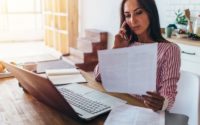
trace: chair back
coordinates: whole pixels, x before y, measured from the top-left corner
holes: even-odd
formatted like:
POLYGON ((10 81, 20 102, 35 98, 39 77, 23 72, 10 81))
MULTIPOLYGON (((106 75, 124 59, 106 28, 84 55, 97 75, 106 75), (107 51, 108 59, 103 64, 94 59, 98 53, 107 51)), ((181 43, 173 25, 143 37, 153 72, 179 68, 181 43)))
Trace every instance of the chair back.
POLYGON ((186 115, 189 117, 188 125, 199 125, 199 111, 200 103, 199 105, 200 85, 200 77, 197 75, 189 72, 183 71, 181 71, 181 74, 179 82, 178 81, 177 92, 178 92, 176 98, 173 108, 169 111, 173 113, 178 113, 186 115))

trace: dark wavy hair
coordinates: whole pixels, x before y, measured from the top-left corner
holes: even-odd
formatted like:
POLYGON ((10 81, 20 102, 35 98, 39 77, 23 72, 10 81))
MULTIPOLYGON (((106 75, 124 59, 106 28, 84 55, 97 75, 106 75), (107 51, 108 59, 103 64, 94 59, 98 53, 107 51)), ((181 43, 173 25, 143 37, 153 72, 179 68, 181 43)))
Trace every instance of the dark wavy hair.
MULTIPOLYGON (((160 28, 160 24, 158 12, 156 4, 154 0, 137 0, 138 3, 140 7, 146 11, 147 12, 150 23, 149 27, 148 31, 149 29, 149 35, 153 41, 154 40, 156 42, 162 42, 166 41, 162 36, 160 28)), ((138 41, 137 35, 133 33, 131 29, 130 29, 127 24, 126 28, 127 34, 128 37, 132 39, 130 40, 129 44, 130 44, 136 41, 138 41)), ((121 4, 120 13, 121 20, 120 21, 120 28, 121 26, 125 20, 124 9, 124 4, 125 4, 127 0, 123 0, 121 4)))

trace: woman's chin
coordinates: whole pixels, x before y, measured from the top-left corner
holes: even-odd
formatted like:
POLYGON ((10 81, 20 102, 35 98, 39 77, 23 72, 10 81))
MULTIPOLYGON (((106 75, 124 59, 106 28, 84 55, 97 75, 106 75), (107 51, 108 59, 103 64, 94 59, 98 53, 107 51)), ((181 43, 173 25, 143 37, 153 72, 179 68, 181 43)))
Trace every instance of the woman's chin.
POLYGON ((142 35, 140 34, 144 33, 139 30, 135 30, 134 33, 137 35, 142 35))

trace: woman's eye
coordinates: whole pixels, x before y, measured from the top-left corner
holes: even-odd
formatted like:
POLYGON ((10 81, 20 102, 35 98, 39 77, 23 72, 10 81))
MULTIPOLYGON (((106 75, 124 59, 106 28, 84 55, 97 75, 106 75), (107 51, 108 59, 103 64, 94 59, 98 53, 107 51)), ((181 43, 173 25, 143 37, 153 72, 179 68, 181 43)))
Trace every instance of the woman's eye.
POLYGON ((139 15, 143 14, 143 10, 137 10, 135 13, 135 15, 139 15))
POLYGON ((132 16, 129 14, 125 14, 125 18, 130 18, 132 16))

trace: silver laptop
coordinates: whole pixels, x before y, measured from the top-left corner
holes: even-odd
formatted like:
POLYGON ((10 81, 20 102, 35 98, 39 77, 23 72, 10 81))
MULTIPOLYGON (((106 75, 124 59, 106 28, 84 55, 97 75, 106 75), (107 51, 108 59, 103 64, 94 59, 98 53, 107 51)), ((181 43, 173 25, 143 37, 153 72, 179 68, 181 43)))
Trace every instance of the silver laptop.
POLYGON ((13 76, 17 78, 21 86, 22 86, 24 90, 33 96, 40 101, 49 106, 65 114, 75 118, 80 118, 86 120, 90 120, 100 115, 109 111, 113 108, 126 103, 126 101, 120 99, 101 92, 96 90, 77 83, 72 83, 67 85, 57 86, 56 87, 52 84, 50 80, 32 72, 23 69, 11 64, 4 62, 3 63, 7 69, 7 70, 11 72, 13 76))
POLYGON ((89 120, 99 115, 109 111, 113 108, 123 104, 127 102, 125 101, 120 99, 109 95, 96 90, 83 85, 77 84, 78 83, 73 83, 67 85, 57 86, 57 88, 62 95, 63 95, 66 100, 75 111, 76 112, 78 113, 81 118, 89 120))

